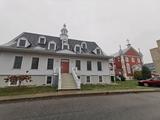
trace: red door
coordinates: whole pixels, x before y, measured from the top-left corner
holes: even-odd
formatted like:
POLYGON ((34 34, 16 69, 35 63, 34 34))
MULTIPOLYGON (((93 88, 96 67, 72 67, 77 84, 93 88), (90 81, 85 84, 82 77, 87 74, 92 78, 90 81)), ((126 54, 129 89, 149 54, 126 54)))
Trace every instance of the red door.
POLYGON ((69 73, 69 60, 67 59, 62 59, 61 62, 61 72, 64 73, 69 73))

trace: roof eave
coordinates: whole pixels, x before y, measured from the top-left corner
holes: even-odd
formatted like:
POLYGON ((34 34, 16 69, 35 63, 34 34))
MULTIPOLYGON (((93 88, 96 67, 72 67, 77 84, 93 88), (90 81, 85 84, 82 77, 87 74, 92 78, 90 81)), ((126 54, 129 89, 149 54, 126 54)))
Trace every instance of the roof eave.
POLYGON ((5 46, 0 46, 0 52, 12 52, 27 53, 32 53, 37 54, 50 55, 61 56, 66 57, 70 56, 68 57, 76 57, 87 58, 102 59, 109 59, 113 58, 113 56, 109 56, 99 55, 93 55, 79 54, 73 54, 61 53, 57 53, 52 51, 46 50, 37 50, 31 49, 19 48, 5 47, 7 46, 3 47, 5 46))

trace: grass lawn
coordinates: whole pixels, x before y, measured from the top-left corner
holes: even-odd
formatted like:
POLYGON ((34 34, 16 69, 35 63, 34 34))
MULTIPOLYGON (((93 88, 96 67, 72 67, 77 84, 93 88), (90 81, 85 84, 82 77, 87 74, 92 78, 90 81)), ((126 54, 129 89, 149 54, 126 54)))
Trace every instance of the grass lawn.
MULTIPOLYGON (((40 87, 32 86, 23 86, 19 87, 12 87, 0 88, 0 96, 8 96, 19 95, 32 94, 41 93, 52 92, 56 92, 57 89, 55 87, 47 86, 38 86, 40 87)), ((128 81, 120 81, 115 83, 117 84, 107 85, 108 84, 104 85, 99 85, 101 84, 93 85, 83 85, 81 86, 81 90, 83 91, 87 90, 86 91, 90 90, 97 91, 102 91, 113 90, 117 90, 134 89, 141 89, 148 88, 150 87, 146 87, 138 86, 138 84, 136 80, 130 80, 128 81)))
POLYGON ((117 84, 107 85, 108 84, 104 85, 99 84, 97 85, 83 85, 81 86, 82 90, 118 90, 133 89, 139 89, 150 88, 148 87, 138 86, 138 82, 135 80, 129 80, 125 81, 119 81, 115 83, 117 84))
POLYGON ((56 92, 56 88, 55 87, 47 86, 37 86, 39 87, 31 86, 33 87, 29 86, 30 87, 24 86, 20 86, 22 87, 12 87, 0 88, 0 96, 8 96, 17 95, 32 94, 40 93, 49 92, 56 92))

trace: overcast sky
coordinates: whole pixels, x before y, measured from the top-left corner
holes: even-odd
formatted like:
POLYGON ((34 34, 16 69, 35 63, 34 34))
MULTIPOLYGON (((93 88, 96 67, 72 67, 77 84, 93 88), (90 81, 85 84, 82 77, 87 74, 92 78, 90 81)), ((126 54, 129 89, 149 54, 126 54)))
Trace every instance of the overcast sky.
POLYGON ((119 45, 122 45, 123 48, 126 48, 126 39, 129 39, 133 47, 137 49, 140 48, 144 56, 144 62, 152 62, 152 60, 149 49, 156 47, 156 40, 160 38, 160 0, 0 0, 0 44, 2 44, 9 41, 24 31, 29 32, 40 33, 48 35, 59 36, 61 27, 65 22, 69 31, 69 37, 72 38, 84 40, 95 41, 101 47, 103 51, 110 55, 114 53, 119 50, 119 45))

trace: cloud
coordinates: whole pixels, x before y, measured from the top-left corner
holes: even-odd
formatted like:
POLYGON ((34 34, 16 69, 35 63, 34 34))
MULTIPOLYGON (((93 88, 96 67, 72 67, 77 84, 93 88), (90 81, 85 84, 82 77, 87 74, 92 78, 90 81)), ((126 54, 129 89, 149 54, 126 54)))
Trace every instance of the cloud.
POLYGON ((27 31, 31 32, 47 34, 55 36, 59 36, 62 25, 66 23, 69 30, 69 37, 79 39, 89 40, 97 42, 100 46, 107 54, 111 54, 117 51, 119 48, 120 43, 124 48, 126 44, 126 39, 128 38, 136 49, 141 48, 144 55, 144 62, 150 62, 152 61, 149 50, 151 48, 156 47, 156 39, 159 39, 160 35, 160 21, 159 13, 160 9, 159 7, 160 1, 158 0, 113 0, 13 0, 0 0, 0 29, 1 37, 0 42, 1 44, 7 42, 15 37, 22 32, 27 31))

